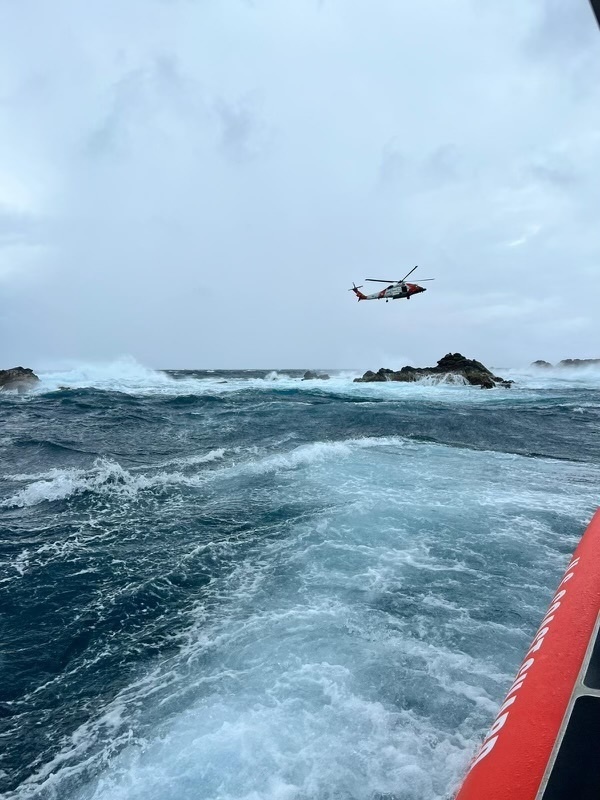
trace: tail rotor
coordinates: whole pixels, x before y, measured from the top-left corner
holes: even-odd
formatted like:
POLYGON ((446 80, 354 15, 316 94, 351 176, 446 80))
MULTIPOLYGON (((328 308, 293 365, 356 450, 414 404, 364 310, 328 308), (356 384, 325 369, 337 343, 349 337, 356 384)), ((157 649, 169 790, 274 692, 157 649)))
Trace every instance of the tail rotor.
POLYGON ((362 287, 362 285, 356 286, 356 285, 353 281, 353 287, 348 291, 351 291, 355 293, 359 301, 365 299, 367 299, 366 295, 359 291, 362 287))

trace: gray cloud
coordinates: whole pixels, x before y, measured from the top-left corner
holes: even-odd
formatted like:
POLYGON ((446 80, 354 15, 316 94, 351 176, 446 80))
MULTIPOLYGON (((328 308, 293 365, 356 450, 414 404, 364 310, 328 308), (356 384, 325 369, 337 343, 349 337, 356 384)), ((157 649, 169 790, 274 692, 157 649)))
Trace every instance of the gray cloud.
POLYGON ((0 50, 0 93, 10 108, 0 135, 0 279, 11 304, 0 319, 1 365, 20 361, 34 366, 66 358, 109 358, 128 353, 152 366, 339 366, 376 367, 395 352, 417 363, 430 362, 450 347, 495 363, 594 355, 599 332, 593 299, 600 290, 600 135, 600 33, 592 26, 596 46, 589 46, 583 5, 565 18, 567 6, 548 1, 492 3, 457 2, 379 3, 214 4, 190 2, 57 2, 40 11, 39 25, 30 29, 31 0, 1 7, 7 46, 0 50), (355 303, 346 288, 372 273, 402 275, 415 263, 437 281, 411 303, 355 303), (561 282, 566 267, 586 290, 566 300, 561 282))
POLYGON ((406 176, 408 167, 406 158, 401 151, 398 139, 394 138, 383 146, 379 170, 379 177, 380 181, 383 185, 396 184, 401 181, 403 176, 406 176))
POLYGON ((135 144, 135 136, 141 136, 160 125, 161 114, 172 115, 183 120, 187 124, 200 124, 206 121, 207 113, 201 91, 197 84, 181 74, 176 60, 173 56, 159 55, 151 60, 146 66, 132 69, 124 74, 111 86, 106 110, 84 140, 84 152, 90 156, 119 155, 135 144))
POLYGON ((533 157, 529 167, 531 174, 534 178, 558 188, 563 189, 567 189, 575 187, 581 180, 581 174, 568 157, 560 154, 540 154, 533 157))
POLYGON ((213 106, 219 122, 220 134, 220 143, 221 149, 226 156, 236 162, 244 162, 254 157, 257 153, 257 131, 258 125, 255 113, 249 102, 235 103, 229 102, 223 98, 219 98, 213 106))
POLYGON ((537 7, 537 23, 527 39, 527 44, 535 53, 549 55, 566 55, 580 57, 585 48, 597 46, 598 31, 595 27, 593 13, 589 0, 539 0, 537 7))
POLYGON ((460 151, 456 145, 449 143, 445 143, 435 148, 431 154, 426 160, 424 167, 424 176, 429 179, 435 184, 451 183, 460 179, 462 172, 462 159, 460 151))
POLYGON ((0 247, 14 244, 27 242, 34 243, 38 240, 41 230, 41 224, 39 220, 26 213, 7 209, 0 206, 0 247))

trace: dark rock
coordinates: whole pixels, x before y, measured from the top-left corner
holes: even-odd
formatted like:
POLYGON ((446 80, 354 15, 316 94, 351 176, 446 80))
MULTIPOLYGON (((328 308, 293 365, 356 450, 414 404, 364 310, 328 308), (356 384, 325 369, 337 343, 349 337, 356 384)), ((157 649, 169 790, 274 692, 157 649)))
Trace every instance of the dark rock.
POLYGON ((533 362, 532 362, 531 366, 536 367, 544 368, 548 368, 552 367, 552 364, 546 361, 542 360, 537 360, 533 362))
POLYGON ((438 376, 453 375, 461 377, 468 383, 472 385, 477 385, 483 388, 493 388, 498 385, 508 388, 512 385, 513 381, 507 381, 495 375, 480 362, 468 359, 459 353, 449 353, 437 362, 436 367, 420 368, 405 365, 399 372, 381 368, 376 374, 369 370, 360 378, 355 379, 355 382, 379 382, 383 381, 412 382, 428 376, 438 376))
POLYGON ((313 371, 309 370, 304 373, 302 380, 312 380, 316 379, 325 380, 331 379, 329 375, 325 373, 317 373, 313 371))
POLYGON ((592 366, 600 366, 600 359, 564 359, 559 362, 558 367, 569 367, 592 366))
POLYGON ((30 390, 39 380, 38 376, 34 374, 31 369, 19 367, 15 367, 7 370, 0 370, 0 391, 17 391, 19 394, 30 390))
POLYGON ((386 382, 387 378, 382 369, 375 373, 369 370, 364 374, 362 378, 355 379, 355 382, 386 382))

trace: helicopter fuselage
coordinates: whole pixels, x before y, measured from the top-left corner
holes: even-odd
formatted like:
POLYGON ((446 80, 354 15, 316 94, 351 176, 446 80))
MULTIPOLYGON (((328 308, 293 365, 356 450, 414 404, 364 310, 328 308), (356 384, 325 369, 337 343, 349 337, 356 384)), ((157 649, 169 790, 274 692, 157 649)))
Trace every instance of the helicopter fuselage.
POLYGON ((425 288, 413 283, 395 283, 388 286, 379 292, 367 295, 364 294, 357 289, 353 289, 359 300, 368 300, 383 299, 387 300, 400 299, 409 299, 413 295, 426 291, 425 288))

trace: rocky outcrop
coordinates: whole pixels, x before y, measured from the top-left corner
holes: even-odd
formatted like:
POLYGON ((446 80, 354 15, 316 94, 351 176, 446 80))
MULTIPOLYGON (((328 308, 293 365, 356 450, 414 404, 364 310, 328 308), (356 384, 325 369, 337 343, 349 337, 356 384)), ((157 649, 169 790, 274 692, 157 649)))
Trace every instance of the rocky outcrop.
POLYGON ((564 359, 559 362, 558 366, 561 367, 600 366, 600 359, 564 359))
POLYGON ((376 372, 369 370, 363 374, 362 378, 358 378, 354 379, 354 382, 385 382, 392 379, 390 376, 394 374, 392 370, 382 368, 376 372))
POLYGON ((448 354, 438 361, 436 367, 418 368, 407 366, 398 371, 383 368, 376 372, 368 371, 360 378, 355 379, 355 382, 382 382, 386 381, 407 382, 414 382, 428 376, 436 376, 440 378, 444 376, 456 376, 462 378, 466 383, 484 388, 493 388, 497 386, 510 387, 514 381, 507 381, 495 375, 479 361, 468 359, 459 353, 448 354))
MULTIPOLYGON (((591 359, 563 359, 555 366, 559 367, 575 367, 600 366, 600 359, 589 358, 591 359)), ((531 366, 545 368, 553 367, 552 363, 542 360, 537 360, 532 362, 531 366)))
POLYGON ((325 380, 331 379, 329 375, 325 373, 317 373, 313 371, 309 370, 304 373, 302 380, 312 380, 316 379, 325 380))
POLYGON ((15 391, 22 393, 29 390, 39 382, 38 376, 34 374, 31 369, 20 367, 16 367, 6 370, 0 370, 0 391, 15 391))

